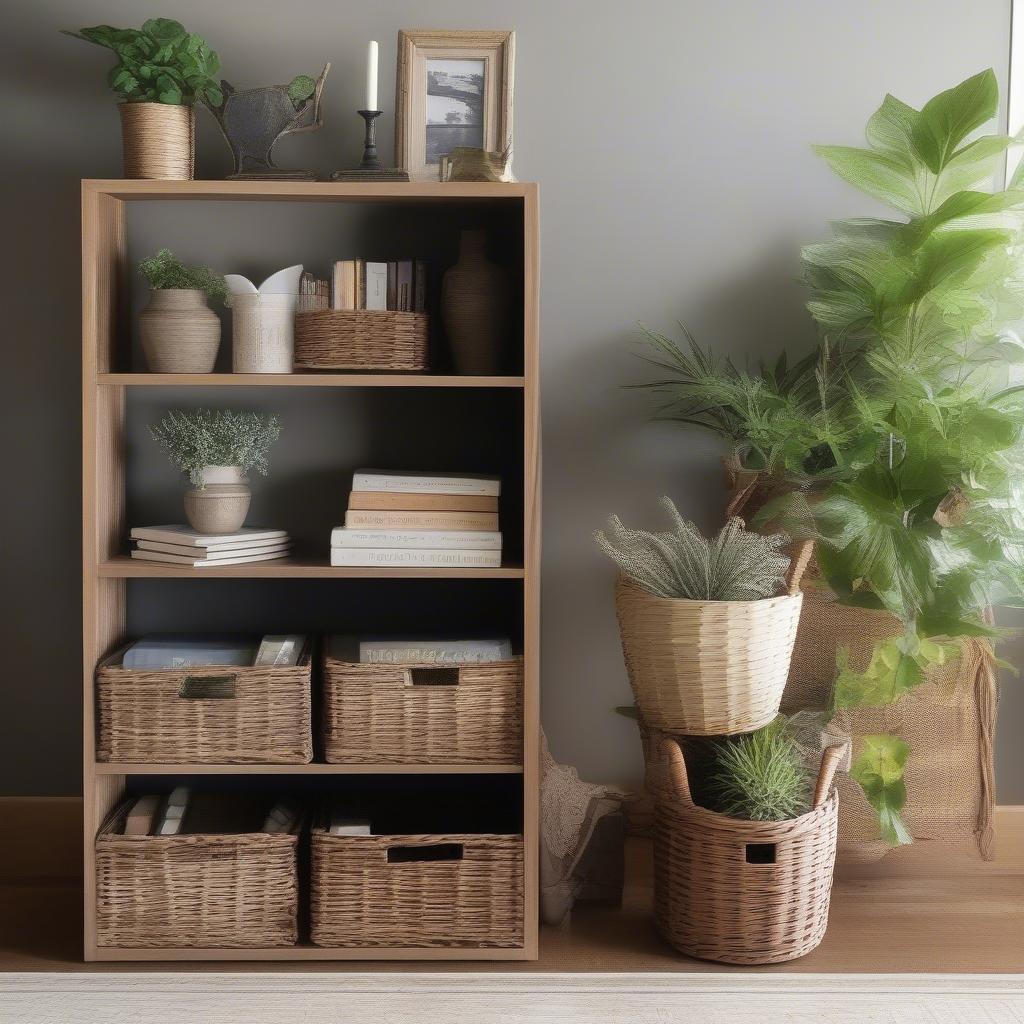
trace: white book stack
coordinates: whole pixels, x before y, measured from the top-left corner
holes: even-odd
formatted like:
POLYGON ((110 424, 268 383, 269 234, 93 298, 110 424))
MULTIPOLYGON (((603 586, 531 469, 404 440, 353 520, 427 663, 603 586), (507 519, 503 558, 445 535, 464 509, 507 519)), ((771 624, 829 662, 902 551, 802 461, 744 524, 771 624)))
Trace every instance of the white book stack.
POLYGON ((494 568, 501 566, 502 535, 496 526, 500 481, 497 477, 358 469, 354 475, 345 525, 334 528, 331 537, 331 566, 494 568))
POLYGON ((131 538, 135 545, 131 553, 132 558, 197 568, 204 566, 228 565, 271 560, 286 557, 290 551, 291 541, 286 531, 254 528, 244 528, 233 533, 218 535, 202 534, 182 525, 165 525, 152 527, 136 527, 131 530, 131 538))

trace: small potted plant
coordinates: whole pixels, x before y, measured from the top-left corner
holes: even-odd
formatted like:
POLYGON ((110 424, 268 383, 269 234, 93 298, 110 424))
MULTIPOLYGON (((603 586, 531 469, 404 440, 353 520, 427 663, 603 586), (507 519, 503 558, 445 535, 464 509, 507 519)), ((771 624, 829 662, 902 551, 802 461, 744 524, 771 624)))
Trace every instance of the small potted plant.
POLYGON ((251 498, 246 472, 251 468, 265 476, 269 467, 269 450, 281 434, 277 416, 262 416, 256 413, 198 409, 189 411, 170 411, 158 425, 151 427, 151 435, 164 449, 170 461, 188 475, 191 486, 185 493, 185 511, 189 524, 200 533, 219 534, 236 532, 244 524, 251 498))
POLYGON ((148 19, 140 29, 118 29, 104 24, 65 33, 113 50, 118 60, 107 76, 108 85, 124 100, 119 106, 123 133, 124 173, 125 178, 190 180, 194 173, 194 103, 204 100, 214 106, 222 103, 222 90, 213 77, 219 70, 219 56, 200 35, 188 33, 180 23, 169 18, 148 19))
POLYGON ((207 300, 224 302, 226 295, 225 279, 207 267, 189 267, 167 249, 160 249, 156 254, 141 261, 138 270, 151 287, 149 303, 139 316, 140 335, 148 367, 152 373, 208 373, 213 370, 221 338, 221 321, 207 304, 207 300))
POLYGON ((684 521, 669 498, 663 497, 660 504, 672 519, 673 531, 656 534, 625 528, 616 515, 610 518, 607 533, 596 532, 597 543, 620 567, 616 600, 624 657, 643 725, 675 735, 723 735, 760 729, 777 716, 789 668, 802 599, 798 583, 810 551, 803 551, 792 560, 781 551, 789 539, 782 535, 765 536, 746 531, 741 520, 732 518, 711 542, 691 523, 684 521))

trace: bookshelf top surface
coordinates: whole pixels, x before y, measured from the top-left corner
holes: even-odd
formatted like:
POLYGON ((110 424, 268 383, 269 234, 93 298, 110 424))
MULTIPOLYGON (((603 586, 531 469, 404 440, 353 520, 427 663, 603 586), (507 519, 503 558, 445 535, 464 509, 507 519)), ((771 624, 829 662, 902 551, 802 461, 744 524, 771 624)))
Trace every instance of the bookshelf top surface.
POLYGON ((328 182, 200 180, 182 181, 142 179, 82 179, 82 195, 101 194, 124 200, 194 199, 231 200, 324 200, 329 201, 518 200, 537 196, 539 186, 531 182, 328 182))

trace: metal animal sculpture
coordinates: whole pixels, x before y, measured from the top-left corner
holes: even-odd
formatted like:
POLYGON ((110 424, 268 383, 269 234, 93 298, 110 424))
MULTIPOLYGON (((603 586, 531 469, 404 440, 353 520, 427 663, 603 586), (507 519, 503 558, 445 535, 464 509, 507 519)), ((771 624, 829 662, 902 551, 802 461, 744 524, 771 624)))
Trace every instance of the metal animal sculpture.
POLYGON ((218 107, 207 105, 216 118, 234 157, 236 170, 227 177, 231 179, 283 179, 314 180, 316 176, 314 171, 280 169, 274 164, 271 153, 276 141, 285 134, 318 130, 323 124, 321 100, 324 85, 330 66, 328 62, 316 80, 307 75, 299 75, 288 84, 236 90, 226 81, 222 81, 223 100, 218 107))

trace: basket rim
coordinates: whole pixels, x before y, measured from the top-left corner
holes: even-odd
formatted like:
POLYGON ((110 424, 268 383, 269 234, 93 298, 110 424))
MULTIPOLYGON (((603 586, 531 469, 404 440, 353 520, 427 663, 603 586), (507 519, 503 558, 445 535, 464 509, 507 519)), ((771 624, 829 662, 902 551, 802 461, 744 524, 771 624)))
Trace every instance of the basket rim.
POLYGON ((736 818, 693 803, 687 804, 677 798, 661 795, 656 801, 660 811, 683 821, 698 820, 703 824, 721 832, 735 834, 753 831, 766 833, 782 829, 787 837, 798 835, 819 825, 818 819, 826 819, 838 809, 838 789, 833 785, 826 800, 797 817, 778 821, 759 821, 736 818))
POLYGON ((753 600, 728 601, 663 597, 651 593, 635 582, 622 574, 619 574, 616 581, 617 588, 634 591, 647 600, 678 606, 706 607, 727 609, 769 606, 773 607, 802 602, 803 593, 777 595, 772 597, 753 600))
POLYGON ((128 668, 116 663, 136 641, 128 639, 113 649, 98 662, 95 672, 108 671, 136 674, 163 673, 181 675, 187 675, 195 671, 205 671, 211 669, 222 670, 222 674, 228 675, 243 671, 258 671, 262 672, 283 671, 287 672, 312 666, 318 638, 314 637, 307 646, 303 655, 295 665, 284 666, 268 665, 233 665, 199 664, 174 668, 128 668))

